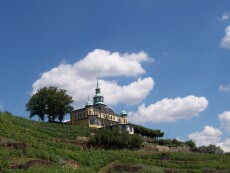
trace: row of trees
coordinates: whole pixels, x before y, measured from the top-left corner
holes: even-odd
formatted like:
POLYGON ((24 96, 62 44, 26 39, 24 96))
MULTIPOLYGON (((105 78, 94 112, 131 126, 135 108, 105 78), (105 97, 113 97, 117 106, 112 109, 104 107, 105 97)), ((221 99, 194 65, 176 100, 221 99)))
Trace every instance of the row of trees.
POLYGON ((134 128, 135 133, 141 134, 143 136, 157 139, 158 137, 162 137, 164 136, 164 132, 162 132, 159 130, 155 130, 151 129, 138 125, 136 125, 132 124, 134 128))
POLYGON ((37 116, 41 119, 40 120, 44 121, 47 115, 47 117, 49 122, 54 122, 57 117, 60 122, 62 122, 66 114, 71 112, 74 108, 69 104, 73 103, 73 101, 72 97, 66 94, 66 90, 60 89, 56 87, 45 87, 41 89, 38 92, 32 96, 26 105, 26 110, 30 112, 30 118, 37 116))

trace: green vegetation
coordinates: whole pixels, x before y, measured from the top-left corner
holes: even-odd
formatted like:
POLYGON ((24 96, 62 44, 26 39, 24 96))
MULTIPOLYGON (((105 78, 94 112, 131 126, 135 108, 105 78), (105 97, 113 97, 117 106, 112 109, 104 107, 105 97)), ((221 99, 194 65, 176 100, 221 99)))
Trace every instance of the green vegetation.
POLYGON ((134 129, 135 133, 141 134, 143 136, 151 138, 155 138, 162 137, 164 136, 164 132, 162 132, 159 130, 154 130, 138 125, 136 125, 132 124, 134 129))
POLYGON ((195 152, 203 153, 218 154, 223 154, 224 152, 221 148, 212 144, 211 144, 207 146, 204 146, 196 147, 192 150, 195 152))
POLYGON ((58 119, 61 123, 63 119, 66 114, 71 112, 74 108, 69 104, 73 103, 72 97, 66 94, 66 90, 59 89, 56 87, 45 87, 41 89, 38 92, 32 96, 29 101, 26 105, 26 110, 30 112, 30 117, 32 117, 36 115, 43 121, 45 120, 45 115, 47 115, 49 123, 50 122, 54 122, 54 121, 57 117, 58 119))
POLYGON ((136 148, 136 149, 141 147, 143 142, 143 139, 139 136, 135 134, 133 135, 128 135, 130 134, 126 131, 117 129, 110 130, 108 129, 100 129, 95 135, 90 138, 90 143, 94 145, 101 146, 105 147, 103 148, 108 148, 112 149, 113 148, 127 148, 131 149, 136 148))
POLYGON ((84 141, 81 137, 86 136, 90 136, 90 131, 88 128, 72 126, 60 124, 37 122, 11 115, 10 113, 5 112, 0 114, 0 173, 22 173, 26 172, 33 173, 43 173, 47 172, 52 173, 90 173, 129 172, 133 171, 141 173, 164 172, 193 172, 199 173, 211 171, 214 172, 220 171, 225 172, 229 172, 230 168, 230 154, 213 154, 191 153, 163 153, 143 150, 113 149, 109 149, 107 150, 102 148, 96 149, 86 145, 84 141))

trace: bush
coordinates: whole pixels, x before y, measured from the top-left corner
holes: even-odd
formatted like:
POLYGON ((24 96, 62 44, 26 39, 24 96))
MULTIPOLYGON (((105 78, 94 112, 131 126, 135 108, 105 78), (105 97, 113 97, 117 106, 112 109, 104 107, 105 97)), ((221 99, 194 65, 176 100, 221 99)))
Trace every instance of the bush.
POLYGON ((185 145, 189 146, 193 151, 196 147, 196 145, 194 141, 193 140, 189 140, 185 142, 185 145))
POLYGON ((90 138, 89 143, 93 144, 94 145, 99 145, 104 146, 108 148, 131 148, 129 149, 136 148, 140 148, 143 141, 143 140, 140 136, 136 135, 131 135, 126 131, 121 130, 117 129, 110 130, 108 129, 102 129, 98 131, 97 131, 95 135, 90 138))
POLYGON ((160 145, 171 147, 177 147, 182 146, 185 144, 183 142, 179 141, 176 139, 161 139, 157 141, 157 144, 160 145))
POLYGON ((225 152, 218 146, 216 146, 212 144, 211 144, 207 146, 202 146, 195 148, 194 149, 195 152, 203 153, 216 154, 222 154, 225 152))

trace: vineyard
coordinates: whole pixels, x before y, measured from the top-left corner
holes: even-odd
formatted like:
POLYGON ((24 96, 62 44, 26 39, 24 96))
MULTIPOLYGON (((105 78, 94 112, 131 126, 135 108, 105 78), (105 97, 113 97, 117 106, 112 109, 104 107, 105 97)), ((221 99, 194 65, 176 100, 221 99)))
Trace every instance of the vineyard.
POLYGON ((14 116, 9 113, 5 112, 0 114, 0 173, 6 173, 10 172, 17 173, 29 172, 34 173, 44 172, 55 173, 70 173, 74 172, 79 173, 95 173, 99 172, 103 173, 130 172, 148 173, 157 172, 167 173, 192 172, 208 173, 209 172, 230 172, 230 155, 226 154, 211 154, 189 153, 168 153, 152 152, 141 150, 137 150, 119 149, 109 150, 87 146, 80 139, 90 136, 90 131, 88 128, 72 126, 60 124, 48 123, 32 121, 27 119, 14 116))

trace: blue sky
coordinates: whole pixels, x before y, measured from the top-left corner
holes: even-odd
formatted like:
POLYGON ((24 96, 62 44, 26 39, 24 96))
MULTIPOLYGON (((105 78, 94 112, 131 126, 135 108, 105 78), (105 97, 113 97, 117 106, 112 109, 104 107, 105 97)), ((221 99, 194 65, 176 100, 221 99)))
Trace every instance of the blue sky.
POLYGON ((100 78, 100 85, 105 97, 105 102, 119 113, 123 105, 129 113, 130 121, 156 129, 160 129, 166 133, 164 137, 177 138, 182 140, 193 139, 200 145, 216 144, 228 151, 230 150, 230 76, 230 4, 229 0, 215 1, 205 0, 201 1, 195 0, 184 1, 180 0, 163 0, 159 1, 153 0, 118 0, 114 1, 110 0, 95 1, 91 0, 78 1, 72 0, 65 1, 57 0, 23 0, 19 1, 13 0, 1 0, 0 5, 0 59, 1 63, 0 74, 0 109, 9 111, 19 116, 28 117, 29 113, 25 111, 25 105, 29 99, 31 93, 44 86, 53 85, 66 89, 75 99, 74 108, 83 106, 89 95, 92 100, 96 83, 96 76, 100 78))

